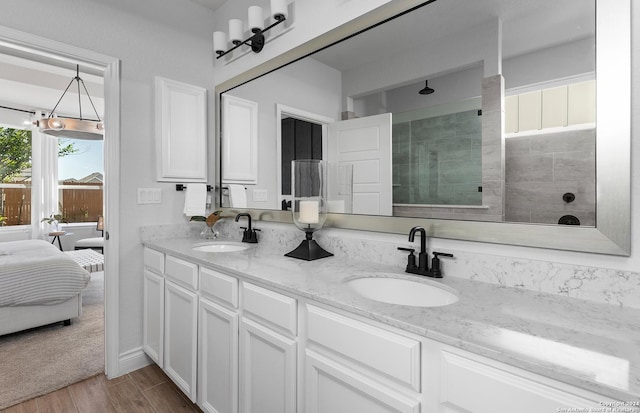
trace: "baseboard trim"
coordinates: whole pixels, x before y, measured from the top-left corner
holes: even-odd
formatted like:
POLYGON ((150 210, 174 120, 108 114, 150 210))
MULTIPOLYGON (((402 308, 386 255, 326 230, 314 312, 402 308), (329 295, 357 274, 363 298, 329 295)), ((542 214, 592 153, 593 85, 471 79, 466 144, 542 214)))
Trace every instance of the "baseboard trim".
POLYGON ((120 354, 119 357, 118 376, 123 375, 151 364, 152 360, 146 355, 141 347, 124 352, 120 354))

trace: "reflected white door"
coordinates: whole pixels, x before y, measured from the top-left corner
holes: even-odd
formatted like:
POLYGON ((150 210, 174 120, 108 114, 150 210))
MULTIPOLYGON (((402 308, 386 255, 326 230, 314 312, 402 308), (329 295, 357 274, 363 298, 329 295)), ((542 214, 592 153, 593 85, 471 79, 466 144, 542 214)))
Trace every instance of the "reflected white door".
POLYGON ((337 122, 329 125, 328 156, 328 162, 353 163, 353 214, 392 215, 392 117, 391 113, 378 115, 337 122))

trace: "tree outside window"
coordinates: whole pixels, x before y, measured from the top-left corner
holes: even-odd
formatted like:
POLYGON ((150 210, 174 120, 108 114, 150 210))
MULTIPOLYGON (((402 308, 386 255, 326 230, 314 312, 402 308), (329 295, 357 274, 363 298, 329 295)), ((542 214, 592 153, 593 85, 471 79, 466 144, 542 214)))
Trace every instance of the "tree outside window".
POLYGON ((19 225, 28 225, 31 221, 31 132, 27 130, 0 127, 0 226, 19 225))
MULTIPOLYGON (((59 170, 65 175, 58 181, 59 201, 59 211, 53 211, 62 215, 62 222, 96 222, 99 216, 103 215, 102 142, 91 142, 62 138, 58 138, 58 154, 59 170)), ((30 225, 31 221, 31 176, 32 156, 31 131, 18 128, 0 127, 0 226, 30 225)), ((48 216, 52 211, 41 211, 43 217, 48 216)))

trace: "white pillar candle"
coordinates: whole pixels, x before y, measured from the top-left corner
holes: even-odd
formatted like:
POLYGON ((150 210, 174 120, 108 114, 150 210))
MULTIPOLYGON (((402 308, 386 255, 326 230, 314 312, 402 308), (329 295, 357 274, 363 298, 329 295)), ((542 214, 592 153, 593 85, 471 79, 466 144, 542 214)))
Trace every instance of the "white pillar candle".
POLYGON ((276 15, 280 15, 284 16, 285 19, 288 18, 288 13, 287 0, 271 0, 270 3, 271 11, 271 15, 275 20, 276 16, 276 15))
POLYGON ((243 42, 243 24, 242 20, 238 19, 230 19, 229 22, 229 38, 231 42, 235 44, 243 42))
POLYGON ((225 52, 227 49, 227 37, 225 32, 217 31, 212 34, 214 35, 213 36, 214 52, 225 52))
POLYGON ((299 201, 299 213, 298 222, 305 224, 314 224, 319 222, 319 203, 316 201, 299 201))
POLYGON ((264 27, 264 22, 263 11, 262 7, 258 6, 250 6, 248 9, 248 15, 249 27, 252 31, 256 32, 262 30, 264 27))

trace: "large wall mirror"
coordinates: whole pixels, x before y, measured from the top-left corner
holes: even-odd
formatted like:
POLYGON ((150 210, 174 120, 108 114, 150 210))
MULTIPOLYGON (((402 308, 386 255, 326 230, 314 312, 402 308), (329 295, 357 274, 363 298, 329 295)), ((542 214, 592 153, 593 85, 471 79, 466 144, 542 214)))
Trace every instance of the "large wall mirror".
MULTIPOLYGON (((630 163, 630 29, 629 0, 579 0, 530 2, 518 0, 460 1, 394 2, 216 87, 221 101, 233 99, 252 104, 252 120, 257 116, 257 143, 245 153, 257 153, 257 165, 250 182, 220 177, 220 204, 234 209, 249 208, 258 219, 289 222, 291 214, 286 211, 290 195, 290 163, 292 159, 327 159, 332 170, 329 226, 404 233, 413 225, 424 225, 432 236, 622 255, 630 252, 630 163), (246 202, 234 205, 226 195, 235 183, 246 186, 246 202)), ((246 136, 246 124, 238 118, 244 112, 225 113, 221 103, 221 136, 233 136, 234 129, 246 136)), ((226 151, 224 139, 220 144, 222 171, 226 164, 243 165, 242 151, 226 151)))

